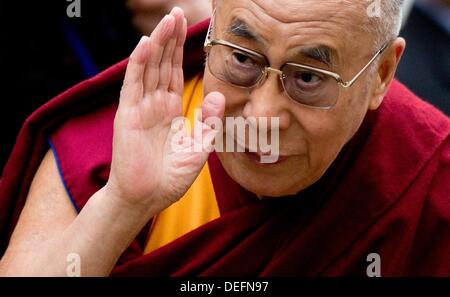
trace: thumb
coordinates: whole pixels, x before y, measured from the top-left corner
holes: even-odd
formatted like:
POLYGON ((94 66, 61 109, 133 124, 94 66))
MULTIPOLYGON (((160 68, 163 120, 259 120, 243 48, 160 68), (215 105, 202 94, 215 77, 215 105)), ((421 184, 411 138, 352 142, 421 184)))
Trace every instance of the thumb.
POLYGON ((225 105, 225 99, 224 95, 218 92, 212 92, 204 98, 202 106, 201 115, 196 116, 193 135, 194 141, 194 150, 198 153, 202 154, 202 160, 206 160, 210 152, 214 151, 214 142, 216 135, 222 131, 222 119, 224 115, 225 105))
POLYGON ((219 92, 212 92, 207 95, 204 99, 202 105, 202 122, 204 122, 207 118, 212 117, 217 117, 221 119, 223 118, 225 109, 225 98, 223 94, 219 92))

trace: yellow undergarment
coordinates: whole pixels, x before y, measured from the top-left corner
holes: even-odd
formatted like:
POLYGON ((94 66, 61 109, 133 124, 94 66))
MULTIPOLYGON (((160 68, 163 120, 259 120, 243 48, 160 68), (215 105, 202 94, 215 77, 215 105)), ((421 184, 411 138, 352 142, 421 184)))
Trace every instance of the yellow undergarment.
MULTIPOLYGON (((150 229, 149 236, 144 252, 145 255, 169 243, 204 224, 209 222, 219 217, 219 211, 208 166, 207 162, 200 174, 187 192, 179 201, 157 215, 154 219, 150 229)), ((203 99, 202 76, 200 75, 195 77, 186 83, 183 95, 183 115, 190 120, 194 124, 194 110, 200 107, 203 99)))

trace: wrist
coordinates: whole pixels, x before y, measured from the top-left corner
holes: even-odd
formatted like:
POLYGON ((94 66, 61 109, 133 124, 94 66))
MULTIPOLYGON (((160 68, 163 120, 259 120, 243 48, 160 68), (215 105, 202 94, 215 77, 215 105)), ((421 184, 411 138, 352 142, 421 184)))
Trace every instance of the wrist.
MULTIPOLYGON (((101 204, 106 205, 110 208, 113 213, 120 214, 127 218, 140 218, 147 221, 157 213, 157 210, 154 209, 154 206, 147 202, 131 202, 134 200, 127 199, 128 197, 124 196, 121 192, 116 190, 113 186, 108 184, 101 188, 97 193, 99 197, 98 199, 102 201, 101 204)), ((150 198, 149 201, 153 201, 150 198)))

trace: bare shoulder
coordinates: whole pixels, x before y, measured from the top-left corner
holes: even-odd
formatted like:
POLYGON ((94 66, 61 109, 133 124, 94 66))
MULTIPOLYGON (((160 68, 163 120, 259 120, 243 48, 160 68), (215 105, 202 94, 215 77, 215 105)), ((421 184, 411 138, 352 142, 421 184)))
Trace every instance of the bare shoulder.
POLYGON ((49 150, 43 159, 35 175, 30 188, 25 205, 22 211, 18 222, 11 238, 6 252, 4 258, 12 257, 17 253, 25 252, 31 248, 53 238, 62 232, 75 218, 77 214, 64 187, 58 172, 56 161, 52 152, 49 150))

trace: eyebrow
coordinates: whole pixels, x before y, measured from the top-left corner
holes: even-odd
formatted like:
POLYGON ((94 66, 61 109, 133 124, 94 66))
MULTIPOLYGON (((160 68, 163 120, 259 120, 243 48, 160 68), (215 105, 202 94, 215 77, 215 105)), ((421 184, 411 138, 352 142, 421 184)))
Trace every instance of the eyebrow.
POLYGON ((227 33, 237 37, 241 37, 244 38, 264 44, 264 42, 260 36, 251 29, 250 28, 245 21, 241 20, 242 19, 236 18, 231 24, 226 31, 227 33))
POLYGON ((315 60, 328 66, 331 67, 335 65, 335 50, 327 46, 323 45, 318 45, 320 46, 310 47, 302 47, 298 50, 299 55, 315 60))

